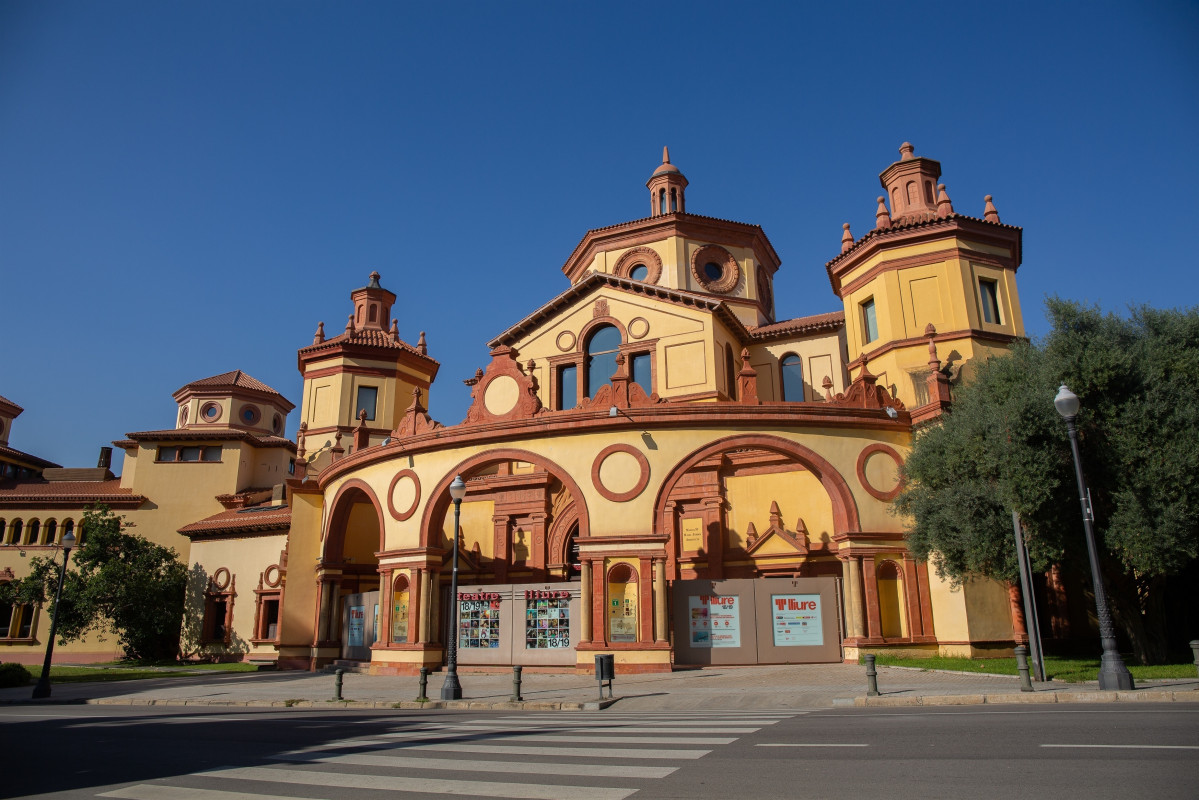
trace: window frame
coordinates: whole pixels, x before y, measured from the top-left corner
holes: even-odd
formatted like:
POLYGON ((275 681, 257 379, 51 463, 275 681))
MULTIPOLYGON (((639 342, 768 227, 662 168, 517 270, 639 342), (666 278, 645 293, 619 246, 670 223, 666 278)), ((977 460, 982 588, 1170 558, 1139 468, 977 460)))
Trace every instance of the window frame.
POLYGON ((780 400, 788 402, 806 402, 806 383, 804 379, 804 371, 803 358, 797 353, 789 351, 779 358, 779 384, 780 400), (798 367, 798 373, 800 396, 797 400, 789 397, 786 390, 787 380, 787 369, 790 366, 798 367), (788 359, 794 359, 794 363, 788 364, 788 359))
POLYGON ((355 387, 355 396, 354 415, 353 419, 355 422, 359 419, 358 414, 363 407, 362 400, 362 394, 363 390, 370 390, 374 392, 374 401, 365 419, 372 422, 378 417, 379 385, 362 384, 355 387))
POLYGON ((980 311, 980 319, 984 324, 999 325, 1004 324, 1000 300, 999 281, 994 278, 980 276, 977 280, 980 311), (991 293, 989 298, 983 288, 988 287, 991 293), (993 312, 994 319, 987 318, 993 312))
POLYGON ((859 303, 862 328, 863 344, 871 344, 879 339, 879 333, 877 315, 877 305, 873 295, 859 303))

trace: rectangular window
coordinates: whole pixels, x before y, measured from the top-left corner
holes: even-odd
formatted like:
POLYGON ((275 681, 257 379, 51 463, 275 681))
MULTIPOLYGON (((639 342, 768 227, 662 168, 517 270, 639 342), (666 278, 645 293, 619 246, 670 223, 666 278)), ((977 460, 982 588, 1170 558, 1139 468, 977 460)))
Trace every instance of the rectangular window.
POLYGON ((357 392, 357 401, 354 416, 355 421, 359 418, 359 411, 366 410, 366 419, 373 421, 376 416, 376 411, 378 388, 373 386, 359 386, 357 392))
POLYGON ((984 321, 991 324, 1000 324, 1001 320, 999 310, 997 281, 980 279, 979 284, 982 313, 984 321))
POLYGON ((4 603, 0 605, 0 638, 9 638, 11 625, 13 616, 14 606, 8 603, 4 603))
POLYGON ((861 310, 864 340, 866 344, 875 341, 878 337, 878 332, 874 299, 871 298, 861 304, 861 310))
POLYGON ((232 598, 230 593, 209 593, 205 599, 205 609, 202 638, 205 643, 227 643, 229 631, 228 627, 232 608, 232 598))
POLYGON ((277 639, 280 601, 278 594, 261 596, 259 618, 256 626, 257 640, 263 640, 272 641, 277 639))
POLYGON ((573 365, 560 367, 558 374, 556 405, 557 410, 572 409, 577 405, 577 367, 573 365))
POLYGON ((16 625, 17 630, 16 637, 23 639, 31 638, 33 620, 35 615, 33 607, 28 605, 21 605, 16 607, 15 614, 19 616, 19 624, 16 625))
POLYGON ((221 459, 222 448, 219 446, 208 446, 203 448, 201 459, 202 461, 211 462, 219 462, 221 459))
POLYGON ((174 447, 159 447, 156 460, 160 462, 174 462, 177 458, 178 448, 174 447))
POLYGON ((179 461, 190 462, 199 461, 201 454, 201 448, 197 446, 185 446, 180 449, 179 461))
POLYGON ((32 625, 35 615, 36 609, 32 606, 21 604, 2 604, 0 608, 0 639, 9 638, 29 639, 32 635, 32 625))
POLYGON ((631 356, 630 363, 630 376, 633 382, 639 384, 648 396, 652 391, 652 369, 651 354, 647 353, 639 353, 631 356))

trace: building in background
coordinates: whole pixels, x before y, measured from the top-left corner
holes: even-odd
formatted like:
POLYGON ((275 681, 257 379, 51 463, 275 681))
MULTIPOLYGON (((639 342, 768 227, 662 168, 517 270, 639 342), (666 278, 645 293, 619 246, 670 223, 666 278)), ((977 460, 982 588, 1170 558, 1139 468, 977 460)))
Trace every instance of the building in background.
POLYGON ((457 636, 460 664, 589 666, 596 652, 615 652, 619 671, 669 670, 672 665, 841 661, 882 647, 969 655, 1007 650, 1022 630, 1008 587, 986 580, 952 589, 905 549, 901 521, 889 512, 915 426, 935 418, 950 402, 950 382, 970 373, 970 361, 1003 351, 1024 334, 1014 276, 1021 260, 1021 230, 1001 222, 988 196, 980 218, 958 214, 940 180, 940 165, 904 144, 900 159, 882 172, 875 229, 856 239, 845 225, 839 254, 826 265, 836 303, 827 314, 780 318, 772 283, 782 262, 761 227, 689 213, 685 177, 666 154, 647 182, 650 216, 587 232, 562 266, 564 291, 490 340, 490 361, 466 381, 472 404, 461 423, 437 422, 427 400, 439 366, 425 341, 402 342, 378 272, 353 293, 345 332, 327 339, 323 323, 300 353, 301 429, 296 445, 279 438, 290 403, 240 372, 190 384, 178 393, 178 428, 128 435, 122 491, 151 500, 128 514, 142 534, 173 541, 191 567, 189 651, 213 657, 268 659, 284 667, 314 668, 338 659, 367 662, 374 673, 405 673, 443 663, 447 638, 457 636), (448 596, 454 517, 447 486, 463 476, 459 596, 448 596), (204 467, 214 451, 222 466, 204 467))

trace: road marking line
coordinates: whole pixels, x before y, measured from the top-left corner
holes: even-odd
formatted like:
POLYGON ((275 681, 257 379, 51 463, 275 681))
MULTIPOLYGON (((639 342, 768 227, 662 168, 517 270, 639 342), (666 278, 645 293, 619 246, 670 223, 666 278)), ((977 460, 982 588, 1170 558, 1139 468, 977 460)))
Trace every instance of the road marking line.
MULTIPOLYGON (((420 769, 496 773, 508 773, 600 777, 612 777, 612 765, 599 765, 535 762, 509 762, 428 758, 387 755, 353 754, 332 756, 313 753, 309 755, 294 755, 274 756, 275 760, 303 763, 330 763, 420 769)), ((660 779, 678 771, 676 767, 621 766, 620 778, 660 779)))
POLYGON ((284 796, 266 795, 258 793, 232 792, 194 788, 140 784, 100 794, 99 797, 122 798, 126 800, 295 800, 284 796))
POLYGON ((405 744, 393 745, 394 749, 409 751, 427 751, 546 756, 563 756, 589 758, 676 759, 699 759, 711 752, 710 750, 672 749, 637 749, 619 748, 609 749, 531 746, 482 745, 445 743, 441 744, 405 744))
POLYGON ((868 744, 860 743, 760 743, 755 745, 758 747, 868 747, 868 744))
MULTIPOLYGON (((543 741, 569 743, 628 744, 657 744, 661 743, 695 745, 726 745, 736 741, 738 737, 639 736, 567 735, 551 732, 526 733, 522 732, 498 732, 487 734, 480 731, 467 731, 472 741, 511 741, 522 742, 543 741)), ((415 740, 428 743, 450 740, 461 736, 463 732, 446 732, 436 735, 401 733, 383 734, 391 740, 415 740)))
POLYGON ((197 777, 241 780, 311 786, 460 795, 509 798, 528 798, 532 800, 559 800, 565 796, 576 800, 622 800, 635 793, 638 789, 525 783, 498 783, 491 781, 445 780, 376 775, 360 775, 309 770, 290 770, 279 768, 246 767, 191 773, 197 777))
POLYGON ((592 731, 605 734, 612 733, 637 733, 671 735, 691 735, 704 733, 711 729, 721 733, 751 734, 759 731, 761 727, 728 727, 716 725, 711 726, 679 727, 662 728, 632 725, 558 725, 546 724, 537 726, 481 725, 446 726, 438 729, 416 730, 408 728, 394 728, 392 734, 414 733, 435 733, 454 730, 459 731, 512 731, 519 730, 533 732, 587 732, 592 731))
POLYGON ((1169 745, 1145 745, 1123 744, 1041 744, 1040 747, 1047 748, 1090 748, 1113 749, 1154 749, 1177 750, 1199 750, 1199 746, 1169 745))

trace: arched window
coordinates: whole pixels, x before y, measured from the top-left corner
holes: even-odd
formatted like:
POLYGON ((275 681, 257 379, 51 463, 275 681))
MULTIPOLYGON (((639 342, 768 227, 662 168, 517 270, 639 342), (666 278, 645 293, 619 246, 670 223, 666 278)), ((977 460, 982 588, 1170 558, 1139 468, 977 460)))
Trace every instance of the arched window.
POLYGON ((408 643, 411 593, 408 578, 402 575, 397 577, 393 584, 391 626, 391 642, 398 644, 408 643))
POLYGON ((21 536, 23 529, 23 521, 19 519, 12 522, 8 541, 10 544, 19 545, 21 542, 21 536))
POLYGON ((50 545, 55 544, 57 529, 57 521, 52 519, 46 522, 42 538, 42 545, 50 545))
POLYGON ((782 393, 782 399, 786 401, 800 402, 804 400, 804 388, 802 360, 797 354, 786 354, 780 362, 782 393))
POLYGON ((882 637, 887 638, 901 638, 906 636, 906 618, 905 595, 902 575, 895 562, 887 561, 877 571, 877 587, 882 637))
POLYGON ((621 334, 615 326, 605 324, 594 331, 588 341, 587 346, 586 377, 587 381, 585 394, 589 398, 593 398, 600 387, 609 383, 612 376, 617 371, 616 359, 621 341, 621 334))
POLYGON ((661 189, 659 193, 659 214, 666 214, 666 194, 665 189, 661 189))
POLYGON ((572 578, 577 574, 581 572, 581 561, 578 541, 579 529, 577 521, 572 526, 568 534, 567 553, 567 557, 568 577, 572 578))
POLYGON ((608 641, 613 643, 620 642, 635 642, 639 641, 638 630, 639 611, 638 606, 638 587, 636 571, 626 563, 619 563, 609 571, 607 591, 608 641))
POLYGON ((678 204, 677 189, 672 188, 670 193, 671 195, 671 212, 678 212, 678 204))
MULTIPOLYGON (((64 537, 68 534, 74 534, 74 529, 75 525, 73 520, 68 519, 63 523, 63 527, 62 536, 64 537)), ((77 542, 77 545, 82 543, 81 542, 77 542)))
POLYGON ((737 400, 737 378, 738 370, 736 366, 732 346, 726 343, 725 350, 725 369, 727 380, 727 394, 730 400, 737 400))

